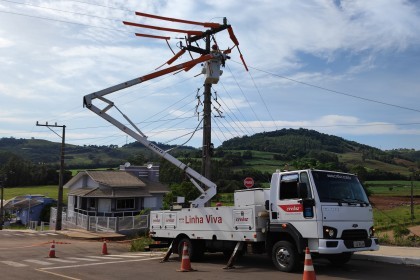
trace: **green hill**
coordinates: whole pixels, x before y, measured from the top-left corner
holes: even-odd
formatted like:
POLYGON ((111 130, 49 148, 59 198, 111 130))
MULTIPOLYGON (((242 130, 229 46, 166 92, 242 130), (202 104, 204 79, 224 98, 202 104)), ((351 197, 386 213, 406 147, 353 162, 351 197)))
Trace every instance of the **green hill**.
MULTIPOLYGON (((411 169, 420 167, 420 151, 404 149, 385 151, 335 136, 329 135, 306 129, 283 129, 275 131, 260 133, 251 136, 237 137, 226 141, 214 151, 214 157, 216 168, 216 174, 224 168, 228 168, 235 172, 249 172, 253 170, 270 173, 278 169, 306 168, 311 167, 347 171, 363 167, 367 172, 386 173, 408 176, 411 169)), ((133 164, 142 164, 148 161, 160 162, 159 158, 139 143, 133 143, 120 147, 115 145, 101 146, 92 145, 86 146, 66 145, 65 154, 66 169, 86 169, 115 167, 128 161, 133 164)), ((4 166, 13 154, 35 164, 58 165, 59 161, 61 144, 39 139, 28 139, 0 138, 0 165, 4 166)), ((173 156, 201 161, 201 150, 191 147, 181 147, 170 152, 173 156)), ((156 144, 166 150, 174 146, 156 144)))

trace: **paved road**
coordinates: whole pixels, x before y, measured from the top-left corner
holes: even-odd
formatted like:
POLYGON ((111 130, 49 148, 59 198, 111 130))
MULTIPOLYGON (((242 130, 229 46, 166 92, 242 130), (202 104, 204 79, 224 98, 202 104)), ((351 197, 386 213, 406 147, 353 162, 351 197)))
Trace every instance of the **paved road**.
MULTIPOLYGON (((5 280, 12 279, 61 279, 105 280, 110 279, 183 279, 210 279, 214 280, 233 279, 249 280, 262 279, 302 279, 302 272, 294 273, 282 273, 276 270, 268 259, 259 255, 242 257, 235 265, 235 269, 223 270, 226 261, 221 254, 208 254, 203 262, 192 263, 192 267, 198 271, 184 273, 176 271, 180 269, 180 263, 173 258, 168 262, 160 264, 161 253, 128 253, 128 245, 123 243, 111 242, 107 245, 110 255, 102 256, 102 243, 97 241, 91 241, 68 239, 53 234, 19 233, 0 231, 0 278, 5 280), (56 258, 47 258, 53 238, 56 242, 56 258)), ((344 267, 335 267, 323 260, 314 260, 317 279, 368 279, 372 280, 381 279, 418 279, 420 272, 420 267, 413 267, 372 262, 368 261, 354 260, 344 267)))

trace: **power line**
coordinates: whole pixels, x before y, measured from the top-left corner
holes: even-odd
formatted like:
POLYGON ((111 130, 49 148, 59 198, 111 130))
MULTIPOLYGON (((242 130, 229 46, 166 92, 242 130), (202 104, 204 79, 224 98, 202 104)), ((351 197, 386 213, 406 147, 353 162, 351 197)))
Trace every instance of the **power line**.
MULTIPOLYGON (((420 112, 420 110, 403 106, 398 105, 385 102, 373 99, 362 97, 347 93, 339 91, 316 85, 305 82, 304 82, 291 78, 267 71, 268 70, 264 70, 251 66, 247 66, 250 68, 267 74, 287 80, 304 85, 311 87, 312 87, 333 93, 341 95, 358 99, 370 102, 388 106, 411 111, 420 112)), ((243 64, 240 62, 236 62, 238 61, 230 60, 238 64, 243 64)))
MULTIPOLYGON (((237 106, 229 92, 227 90, 222 82, 220 82, 221 85, 225 91, 229 96, 230 100, 231 98, 232 103, 235 107, 237 111, 238 112, 239 112, 244 120, 246 120, 245 116, 242 114, 242 110, 239 110, 238 106, 237 106)), ((236 115, 227 105, 222 98, 222 103, 226 106, 233 115, 246 131, 246 134, 250 134, 248 130, 242 125, 242 123, 236 115)), ((254 133, 255 135, 255 132, 252 128, 251 130, 253 134, 254 133)))
POLYGON ((121 19, 116 19, 104 17, 88 14, 81 13, 77 12, 63 10, 55 8, 41 6, 33 4, 27 3, 23 3, 7 0, 0 0, 1 1, 15 4, 19 5, 23 5, 37 8, 61 12, 75 14, 75 15, 79 15, 91 17, 108 20, 115 21, 117 21, 121 23, 121 19))
POLYGON ((253 113, 255 117, 260 123, 261 127, 264 128, 264 127, 261 121, 258 117, 254 110, 249 101, 245 95, 242 89, 242 88, 238 82, 235 76, 228 65, 226 65, 227 68, 231 74, 235 82, 239 88, 242 95, 248 104, 248 105, 250 109, 253 113))
MULTIPOLYGON (((259 89, 250 71, 248 71, 248 73, 259 95, 261 100, 267 111, 267 112, 275 125, 276 123, 271 113, 271 112, 268 107, 259 89)), ((276 129, 278 129, 277 126, 278 125, 276 125, 276 129)))
POLYGON ((115 7, 98 4, 88 3, 82 1, 74 0, 66 0, 68 1, 80 3, 88 5, 97 6, 110 9, 118 10, 128 12, 135 13, 135 11, 130 10, 126 9, 123 9, 115 7))
POLYGON ((0 13, 12 14, 15 15, 28 17, 45 20, 51 21, 55 21, 57 22, 73 24, 77 25, 90 27, 103 29, 127 33, 133 33, 126 30, 117 29, 100 26, 98 26, 86 24, 70 21, 54 19, 45 17, 30 15, 13 12, 7 11, 0 11, 0 13))

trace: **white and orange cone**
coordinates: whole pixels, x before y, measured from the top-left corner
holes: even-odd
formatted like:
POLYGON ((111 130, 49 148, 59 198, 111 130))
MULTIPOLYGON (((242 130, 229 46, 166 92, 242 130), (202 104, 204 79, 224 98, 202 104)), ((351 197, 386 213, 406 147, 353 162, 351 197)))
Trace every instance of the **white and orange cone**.
POLYGON ((306 247, 305 257, 304 266, 303 280, 316 280, 315 269, 314 271, 313 263, 311 257, 310 251, 308 247, 306 247))
POLYGON ((192 269, 191 265, 188 251, 188 247, 187 242, 184 242, 183 247, 182 257, 181 264, 181 269, 176 271, 183 272, 195 271, 196 270, 192 269))
POLYGON ((52 258, 56 258, 55 251, 55 241, 53 240, 50 247, 49 256, 47 257, 52 258))

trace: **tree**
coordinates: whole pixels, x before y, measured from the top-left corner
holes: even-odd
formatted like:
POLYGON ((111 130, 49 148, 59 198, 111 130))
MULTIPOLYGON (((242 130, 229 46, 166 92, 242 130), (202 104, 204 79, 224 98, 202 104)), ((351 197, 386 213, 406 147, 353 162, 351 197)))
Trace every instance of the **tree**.
POLYGON ((191 201, 197 198, 200 194, 199 190, 190 182, 183 182, 179 184, 174 184, 170 186, 170 191, 169 193, 165 195, 163 202, 164 208, 167 209, 171 206, 177 196, 180 196, 185 197, 185 202, 191 201))

